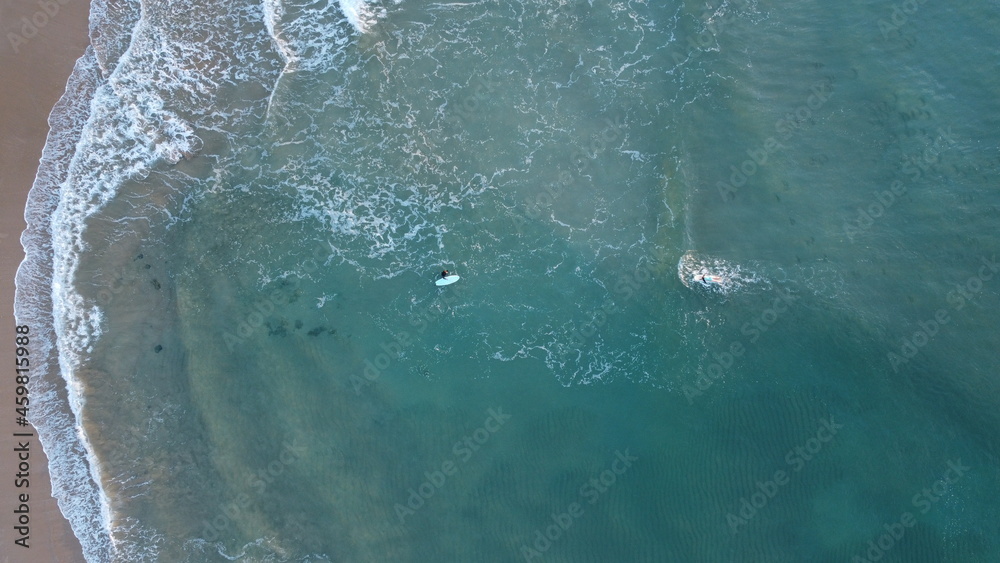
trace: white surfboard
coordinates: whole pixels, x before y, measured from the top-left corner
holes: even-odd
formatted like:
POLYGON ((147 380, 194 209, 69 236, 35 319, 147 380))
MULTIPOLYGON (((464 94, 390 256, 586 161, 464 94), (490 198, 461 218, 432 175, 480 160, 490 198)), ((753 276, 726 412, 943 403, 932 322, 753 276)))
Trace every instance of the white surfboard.
POLYGON ((452 284, 456 282, 460 279, 460 275, 453 274, 444 278, 440 278, 436 280, 435 284, 438 286, 446 286, 452 284))

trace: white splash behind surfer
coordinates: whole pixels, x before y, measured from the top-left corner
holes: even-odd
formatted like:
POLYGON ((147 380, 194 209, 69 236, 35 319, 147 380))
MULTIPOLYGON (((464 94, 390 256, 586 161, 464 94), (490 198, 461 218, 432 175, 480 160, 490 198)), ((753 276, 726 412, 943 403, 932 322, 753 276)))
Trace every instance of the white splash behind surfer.
POLYGON ((693 276, 693 281, 709 286, 716 285, 722 286, 725 282, 725 278, 720 276, 711 274, 700 273, 693 276))
POLYGON ((748 270, 738 265, 731 264, 721 259, 699 254, 693 251, 688 251, 680 259, 678 263, 678 277, 683 284, 690 288, 700 288, 727 293, 754 284, 763 284, 767 285, 766 281, 757 276, 752 270, 748 270))
POLYGON ((366 0, 338 0, 341 10, 351 25, 360 33, 365 33, 372 24, 376 23, 376 17, 366 0))

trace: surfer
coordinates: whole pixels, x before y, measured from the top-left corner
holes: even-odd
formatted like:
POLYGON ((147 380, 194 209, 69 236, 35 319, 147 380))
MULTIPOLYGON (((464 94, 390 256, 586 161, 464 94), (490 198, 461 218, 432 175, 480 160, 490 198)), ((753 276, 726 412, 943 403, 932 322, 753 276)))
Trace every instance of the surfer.
POLYGON ((460 279, 457 274, 448 270, 443 270, 439 275, 435 282, 435 286, 445 286, 450 285, 456 282, 460 279))
POLYGON ((694 281, 699 282, 705 285, 719 285, 722 283, 722 279, 718 276, 702 274, 698 274, 693 277, 694 281))

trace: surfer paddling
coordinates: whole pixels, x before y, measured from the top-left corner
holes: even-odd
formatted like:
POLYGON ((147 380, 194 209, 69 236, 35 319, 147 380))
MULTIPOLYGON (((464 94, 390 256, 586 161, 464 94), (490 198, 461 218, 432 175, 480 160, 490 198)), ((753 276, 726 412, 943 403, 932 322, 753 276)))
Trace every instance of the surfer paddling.
POLYGON ((723 283, 723 279, 721 277, 707 274, 698 274, 693 277, 694 281, 699 282, 705 285, 720 285, 723 283))

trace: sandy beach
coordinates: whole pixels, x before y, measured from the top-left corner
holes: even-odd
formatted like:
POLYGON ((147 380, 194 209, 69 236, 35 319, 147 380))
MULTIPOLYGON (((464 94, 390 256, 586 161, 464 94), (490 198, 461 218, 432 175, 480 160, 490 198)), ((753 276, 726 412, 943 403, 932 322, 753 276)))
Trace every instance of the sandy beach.
POLYGON ((84 561, 80 544, 51 496, 48 462, 35 435, 15 437, 14 433, 35 434, 31 427, 21 427, 16 422, 15 401, 16 381, 13 367, 15 350, 15 323, 12 315, 16 270, 24 256, 18 237, 25 227, 23 215, 26 197, 34 179, 48 130, 47 116, 63 92, 68 75, 87 44, 89 2, 31 2, 4 0, 0 4, 0 27, 3 33, 0 62, 4 78, 0 83, 0 132, 0 186, 4 201, 0 226, 0 343, 0 358, 7 371, 0 389, 0 399, 5 411, 0 423, 0 515, 0 558, 4 563, 35 562, 71 562, 84 561), (26 440, 29 466, 27 486, 15 488, 15 477, 26 440), (15 513, 26 505, 29 519, 27 541, 15 529, 21 516, 15 513), (27 503, 20 502, 22 494, 27 494, 27 503), (20 539, 30 547, 15 543, 20 539))

